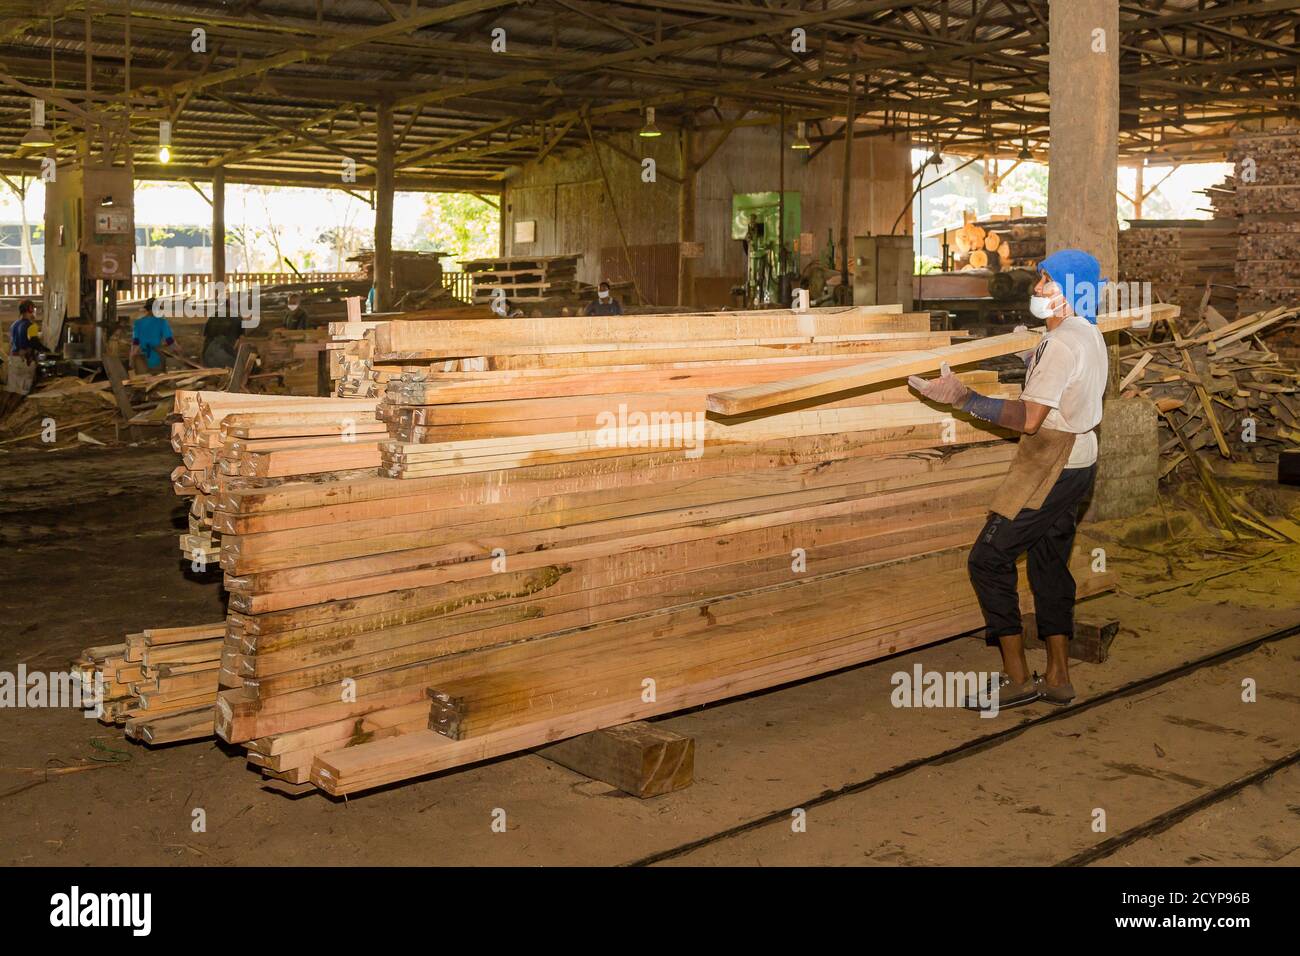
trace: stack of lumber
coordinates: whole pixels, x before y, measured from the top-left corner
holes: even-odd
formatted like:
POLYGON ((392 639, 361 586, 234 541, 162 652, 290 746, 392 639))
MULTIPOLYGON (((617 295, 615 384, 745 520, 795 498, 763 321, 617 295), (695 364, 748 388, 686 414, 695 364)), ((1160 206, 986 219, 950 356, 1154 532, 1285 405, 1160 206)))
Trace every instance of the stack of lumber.
POLYGON ((100 721, 125 727, 126 736, 154 745, 213 736, 214 728, 214 706, 219 688, 219 671, 226 630, 224 622, 209 625, 151 629, 127 635, 123 643, 88 647, 72 666, 88 697, 99 688, 100 721))
MULTIPOLYGON (((440 307, 452 307, 461 304, 444 285, 443 270, 441 261, 448 253, 433 251, 395 250, 390 253, 392 296, 392 309, 405 311, 440 307)), ((358 264, 359 272, 369 281, 373 278, 374 254, 372 250, 365 250, 347 260, 358 264)))
POLYGON ((378 443, 384 436, 384 426, 376 419, 374 401, 198 391, 178 391, 171 421, 171 445, 183 458, 171 476, 175 493, 191 498, 188 532, 180 536, 181 554, 201 568, 217 563, 221 542, 211 534, 213 502, 223 489, 234 487, 265 487, 304 477, 319 483, 372 471, 379 462, 378 443))
POLYGON ((1210 211, 1213 219, 1236 220, 1240 218, 1241 211, 1237 200, 1236 183, 1234 175, 1227 175, 1222 182, 1200 191, 1207 196, 1208 208, 1200 207, 1205 211, 1210 211))
POLYGON ((1282 360, 1266 343, 1271 332, 1298 324, 1300 307, 1252 313, 1229 322, 1210 306, 1185 336, 1172 329, 1172 337, 1159 342, 1134 335, 1135 343, 1121 354, 1122 392, 1147 397, 1156 403, 1162 419, 1161 477, 1186 471, 1203 482, 1206 509, 1222 530, 1236 535, 1260 523, 1257 516, 1246 515, 1226 501, 1210 477, 1212 459, 1276 463, 1280 452, 1300 442, 1300 374, 1294 364, 1282 360))
MULTIPOLYGON (((411 375, 387 382, 380 414, 393 437, 383 475, 222 489, 212 507, 230 601, 216 732, 247 750, 251 764, 275 779, 349 793, 871 660, 981 626, 965 570, 966 553, 1015 450, 995 429, 930 408, 908 393, 901 377, 951 362, 965 379, 991 395, 1018 394, 969 364, 1033 345, 1033 332, 956 345, 929 330, 928 316, 861 307, 805 313, 718 314, 533 321, 385 323, 368 332, 375 362, 407 362, 411 375), (715 389, 742 389, 799 375, 859 374, 865 360, 876 368, 874 382, 829 389, 830 401, 788 402, 769 415, 709 416, 695 445, 681 442, 687 420, 696 427, 715 389), (639 439, 592 444, 605 412, 630 422, 635 411, 652 416, 639 439), (441 370, 468 355, 485 359, 482 371, 441 370)), ((1108 585, 1104 576, 1080 574, 1084 595, 1108 585)))
POLYGON ((484 306, 446 305, 440 307, 407 312, 377 315, 329 324, 330 341, 326 346, 331 352, 329 370, 331 381, 335 382, 335 395, 346 398, 379 397, 385 382, 401 373, 402 365, 372 362, 372 340, 366 334, 386 321, 435 321, 492 318, 497 317, 484 306))
POLYGON ((1229 320, 1237 316, 1237 293, 1235 271, 1238 241, 1236 220, 1213 219, 1209 220, 1129 220, 1129 228, 1119 233, 1119 280, 1128 283, 1149 283, 1155 300, 1179 305, 1184 315, 1198 315, 1208 287, 1210 291, 1209 303, 1229 320))
POLYGON ((580 255, 565 255, 465 260, 461 262, 462 270, 472 275, 472 296, 474 304, 487 304, 500 289, 511 303, 544 303, 550 300, 572 298, 577 290, 577 265, 580 255))
POLYGON ((1242 310, 1253 312, 1300 304, 1300 128, 1291 127, 1262 133, 1245 133, 1234 136, 1230 155, 1235 164, 1234 200, 1241 218, 1241 234, 1236 263, 1236 281, 1241 288, 1242 310))
POLYGON ((287 395, 314 396, 318 394, 318 372, 321 352, 326 351, 330 338, 329 323, 315 328, 300 330, 282 328, 273 328, 265 339, 258 341, 256 346, 263 363, 259 379, 273 377, 278 390, 287 395))

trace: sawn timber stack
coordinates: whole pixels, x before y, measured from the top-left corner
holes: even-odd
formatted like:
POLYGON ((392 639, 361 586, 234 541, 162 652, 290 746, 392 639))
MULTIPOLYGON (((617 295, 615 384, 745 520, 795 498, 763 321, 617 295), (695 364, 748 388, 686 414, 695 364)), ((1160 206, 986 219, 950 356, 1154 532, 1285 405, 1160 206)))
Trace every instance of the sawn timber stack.
MULTIPOLYGON (((899 380, 883 381, 825 405, 796 404, 770 414, 721 417, 704 411, 709 392, 851 366, 883 352, 900 357, 951 347, 951 334, 930 332, 928 315, 876 309, 835 309, 810 312, 381 323, 364 332, 376 362, 401 362, 402 373, 384 383, 376 417, 387 429, 379 475, 338 474, 325 481, 223 482, 214 490, 211 518, 230 599, 215 728, 268 776, 344 794, 866 661, 979 627, 979 612, 965 574, 966 553, 1015 449, 1001 432, 917 401, 899 380)), ((1015 396, 992 372, 964 368, 962 377, 988 394, 1015 396)), ((1081 594, 1107 586, 1103 575, 1081 574, 1081 594)))

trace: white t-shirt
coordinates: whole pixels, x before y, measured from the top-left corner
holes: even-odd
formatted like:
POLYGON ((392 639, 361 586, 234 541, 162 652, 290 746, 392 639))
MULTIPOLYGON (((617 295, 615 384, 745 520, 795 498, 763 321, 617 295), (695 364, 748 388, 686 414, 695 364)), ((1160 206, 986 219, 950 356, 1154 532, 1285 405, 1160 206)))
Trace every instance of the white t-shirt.
POLYGON ((1102 419, 1103 399, 1108 377, 1108 355, 1103 336, 1097 327, 1079 316, 1069 316, 1055 329, 1044 334, 1031 360, 1021 398, 1050 408, 1042 426, 1046 428, 1078 434, 1065 468, 1082 468, 1093 464, 1097 459, 1098 444, 1095 429, 1102 419))

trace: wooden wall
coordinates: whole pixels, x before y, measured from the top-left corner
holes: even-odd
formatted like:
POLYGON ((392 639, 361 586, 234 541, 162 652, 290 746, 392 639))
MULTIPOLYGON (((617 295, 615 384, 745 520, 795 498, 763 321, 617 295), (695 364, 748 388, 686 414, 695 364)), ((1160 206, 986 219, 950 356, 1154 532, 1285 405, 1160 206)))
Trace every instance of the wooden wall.
MULTIPOLYGON (((502 199, 506 256, 582 254, 578 278, 592 284, 603 278, 626 279, 629 272, 611 203, 590 147, 530 164, 508 182, 502 199), (537 235, 533 243, 514 243, 514 223, 534 219, 537 235)), ((681 138, 668 134, 657 140, 642 140, 629 133, 615 141, 627 152, 656 159, 658 180, 643 183, 641 166, 632 159, 602 145, 601 156, 643 293, 655 304, 675 305, 677 286, 675 256, 664 249, 678 242, 681 161, 681 138)), ((696 241, 704 244, 704 256, 693 261, 695 304, 704 307, 727 305, 726 289, 743 281, 745 265, 740 243, 730 237, 732 193, 776 191, 779 177, 778 132, 772 127, 737 128, 696 175, 696 241)), ((900 138, 877 136, 855 139, 851 228, 854 235, 889 233, 901 210, 907 209, 896 231, 910 232, 910 145, 900 138)), ((788 129, 785 156, 786 190, 801 193, 802 230, 813 233, 818 254, 824 253, 828 229, 833 229, 839 246, 843 144, 833 143, 812 159, 787 148, 794 127, 788 129)), ((696 136, 695 155, 704 155, 717 134, 706 130, 696 136)))

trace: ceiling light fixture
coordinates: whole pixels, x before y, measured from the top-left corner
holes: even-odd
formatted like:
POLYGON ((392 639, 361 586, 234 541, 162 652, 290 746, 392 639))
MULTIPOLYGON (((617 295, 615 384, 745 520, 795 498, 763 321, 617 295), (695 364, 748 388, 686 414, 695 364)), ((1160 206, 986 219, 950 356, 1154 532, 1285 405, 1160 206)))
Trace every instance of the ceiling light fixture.
POLYGON ((34 98, 31 102, 31 127, 20 142, 23 147, 44 148, 54 146, 54 140, 44 124, 45 116, 45 105, 43 100, 34 98))
POLYGON ((804 121, 798 121, 796 125, 796 136, 793 141, 790 148, 793 150, 811 150, 811 145, 806 136, 804 121))
POLYGON ((653 138, 661 136, 661 132, 655 123, 655 108, 651 106, 645 107, 645 124, 641 129, 638 134, 641 138, 653 138))

